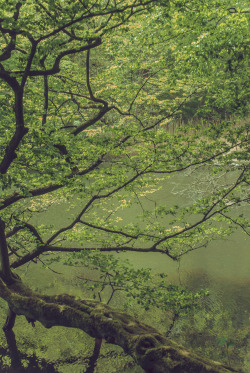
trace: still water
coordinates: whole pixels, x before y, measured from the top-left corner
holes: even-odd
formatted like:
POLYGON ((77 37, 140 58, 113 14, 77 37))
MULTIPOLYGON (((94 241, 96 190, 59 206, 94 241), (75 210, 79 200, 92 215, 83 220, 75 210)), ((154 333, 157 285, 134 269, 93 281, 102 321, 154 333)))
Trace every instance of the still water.
MULTIPOLYGON (((191 252, 182 258, 179 264, 160 254, 121 253, 120 257, 129 259, 135 267, 150 267, 154 272, 167 272, 169 281, 187 286, 193 290, 208 288, 210 292, 210 296, 202 311, 195 316, 180 319, 176 322, 171 335, 175 340, 204 354, 211 358, 241 369, 246 373, 250 373, 250 259, 249 240, 244 232, 239 229, 232 235, 225 240, 212 241, 207 247, 191 252)), ((81 331, 58 327, 47 330, 38 324, 34 328, 22 317, 18 317, 14 330, 19 359, 13 359, 7 349, 5 334, 0 330, 0 349, 2 372, 12 361, 12 367, 5 372, 19 372, 21 365, 25 367, 27 372, 42 372, 109 373, 117 372, 126 373, 141 373, 141 369, 117 347, 103 344, 97 364, 94 369, 89 366, 89 358, 92 354, 95 342, 81 331)), ((43 269, 41 265, 33 263, 18 271, 24 280, 35 284, 33 288, 52 294, 64 292, 84 297, 84 292, 81 282, 78 278, 82 273, 81 267, 71 268, 58 263, 50 267, 61 274, 57 274, 47 269, 43 269)), ((150 196, 150 200, 143 200, 146 209, 156 203, 179 204, 187 207, 205 188, 200 181, 199 189, 194 190, 197 175, 187 173, 181 176, 175 176, 163 183, 159 191, 150 196)), ((145 321, 154 325, 163 332, 167 330, 169 323, 169 315, 165 315, 161 312, 156 316, 154 311, 145 312, 136 307, 129 311, 145 321)), ((39 223, 47 223, 56 221, 58 227, 65 226, 65 216, 67 204, 52 206, 48 214, 39 216, 39 223)), ((124 221, 140 211, 138 205, 127 211, 124 209, 123 216, 124 221)), ((3 325, 5 314, 6 306, 2 301, 0 305, 3 325)), ((249 215, 249 211, 245 205, 241 211, 249 215)), ((230 176, 224 175, 223 183, 230 176)), ((113 305, 120 301, 114 300, 113 305)))

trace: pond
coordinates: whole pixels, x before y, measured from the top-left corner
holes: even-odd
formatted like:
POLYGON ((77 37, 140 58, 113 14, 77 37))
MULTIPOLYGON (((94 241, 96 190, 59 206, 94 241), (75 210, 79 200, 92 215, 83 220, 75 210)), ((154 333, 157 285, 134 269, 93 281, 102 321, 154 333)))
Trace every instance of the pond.
MULTIPOLYGON (((167 272, 169 282, 185 285, 194 291, 207 287, 210 291, 210 297, 204 301, 203 308, 194 315, 178 319, 173 328, 170 336, 178 342, 196 350, 212 359, 221 361, 236 368, 240 368, 246 373, 250 372, 250 272, 249 268, 250 260, 249 240, 242 230, 238 229, 233 235, 224 240, 217 240, 212 242, 205 248, 193 251, 182 257, 181 261, 176 263, 166 256, 159 254, 121 253, 120 257, 129 259, 135 267, 150 267, 154 272, 167 272)), ((18 317, 14 328, 15 336, 8 336, 8 343, 12 346, 13 354, 8 350, 6 337, 1 329, 0 334, 0 360, 1 372, 21 372, 21 366, 25 367, 27 372, 42 372, 109 373, 117 372, 126 373, 138 373, 142 372, 141 368, 134 364, 131 358, 127 357, 120 348, 103 343, 98 361, 95 368, 91 367, 90 360, 94 347, 94 341, 81 331, 59 327, 54 327, 48 330, 37 323, 35 328, 28 324, 24 317, 18 317), (11 363, 13 368, 7 368, 11 363)), ((81 281, 77 276, 82 276, 82 267, 69 267, 59 263, 52 265, 52 269, 63 274, 58 274, 48 269, 43 269, 41 264, 31 263, 18 271, 24 281, 35 284, 33 289, 40 290, 50 294, 61 293, 67 293, 84 297, 84 292, 81 281)), ((150 197, 151 201, 144 199, 143 204, 161 203, 163 201, 169 205, 178 203, 184 206, 192 202, 202 191, 203 185, 199 182, 199 190, 194 188, 197 175, 188 172, 184 175, 172 177, 162 184, 162 188, 150 197)), ((170 324, 169 315, 152 310, 146 313, 138 307, 128 311, 156 327, 165 334, 170 324)), ((56 221, 58 226, 65 226, 65 220, 63 214, 67 205, 61 204, 50 209, 49 214, 39 216, 39 222, 56 221)), ((138 206, 128 211, 124 210, 123 219, 129 219, 137 212, 138 206)), ((2 325, 4 322, 6 306, 1 300, 0 305, 1 309, 2 325)), ((117 298, 111 301, 113 306, 118 305, 121 300, 117 298)), ((249 215, 249 211, 246 206, 240 209, 249 215)), ((224 182, 230 175, 226 173, 223 177, 224 182)))

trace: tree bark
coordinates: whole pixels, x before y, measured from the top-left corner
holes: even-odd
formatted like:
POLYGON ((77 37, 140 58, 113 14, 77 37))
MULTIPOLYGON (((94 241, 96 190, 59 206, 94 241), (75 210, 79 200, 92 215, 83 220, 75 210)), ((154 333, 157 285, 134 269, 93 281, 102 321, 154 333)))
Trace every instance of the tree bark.
POLYGON ((222 364, 199 356, 187 349, 179 345, 170 339, 162 335, 154 328, 138 321, 130 315, 120 312, 114 310, 105 304, 94 300, 85 299, 81 300, 65 294, 52 296, 43 295, 34 292, 22 283, 20 280, 11 285, 7 285, 0 279, 0 295, 8 304, 11 310, 18 315, 23 315, 30 320, 36 320, 40 322, 47 328, 54 326, 61 326, 77 328, 82 330, 92 337, 100 339, 103 338, 106 342, 120 346, 127 354, 131 355, 138 364, 148 373, 222 373, 237 372, 237 371, 222 364))
POLYGON ((86 373, 94 373, 94 372, 96 365, 97 361, 99 357, 100 352, 102 343, 102 339, 96 338, 95 340, 95 344, 92 356, 90 357, 87 369, 85 372, 86 373))
POLYGON ((14 278, 13 280, 13 275, 10 269, 8 250, 5 234, 5 223, 0 217, 0 274, 2 278, 3 278, 5 282, 10 284, 12 282, 16 280, 14 278))
POLYGON ((11 368, 15 369, 14 370, 14 372, 20 372, 18 373, 24 372, 24 368, 23 368, 21 360, 20 353, 17 346, 14 332, 11 330, 5 330, 5 336, 7 341, 9 354, 10 355, 11 363, 11 368))
POLYGON ((13 310, 9 308, 7 316, 5 323, 3 327, 3 329, 5 332, 12 331, 13 328, 15 323, 16 317, 16 313, 12 311, 13 310))

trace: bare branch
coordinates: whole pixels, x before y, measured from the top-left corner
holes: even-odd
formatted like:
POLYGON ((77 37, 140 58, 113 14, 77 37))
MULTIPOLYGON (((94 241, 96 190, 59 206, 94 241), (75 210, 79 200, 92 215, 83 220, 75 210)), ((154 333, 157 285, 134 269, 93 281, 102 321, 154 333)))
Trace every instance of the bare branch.
POLYGON ((232 218, 233 217, 228 216, 221 212, 219 212, 219 214, 230 221, 234 224, 239 226, 249 237, 250 235, 250 234, 243 225, 244 224, 239 223, 237 220, 232 218))
POLYGON ((12 237, 12 236, 16 234, 21 230, 25 229, 29 230, 36 239, 42 244, 43 244, 43 241, 40 235, 35 227, 31 224, 26 222, 22 222, 18 220, 16 221, 19 222, 20 225, 15 227, 14 229, 6 234, 6 238, 12 237))
POLYGON ((101 195, 95 195, 91 198, 78 215, 71 224, 66 227, 62 228, 55 233, 47 240, 46 244, 48 245, 53 241, 61 234, 66 231, 72 229, 76 224, 80 222, 81 219, 84 214, 89 208, 93 203, 99 200, 108 198, 109 197, 127 186, 133 182, 140 176, 143 174, 143 170, 141 173, 138 173, 122 184, 109 192, 105 194, 101 195))

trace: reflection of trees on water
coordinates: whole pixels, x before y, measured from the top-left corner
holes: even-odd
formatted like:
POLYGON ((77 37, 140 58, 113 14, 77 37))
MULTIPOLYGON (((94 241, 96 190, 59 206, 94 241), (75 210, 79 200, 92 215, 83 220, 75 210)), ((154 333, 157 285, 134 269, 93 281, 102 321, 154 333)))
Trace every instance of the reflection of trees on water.
POLYGON ((175 195, 180 196, 187 200, 190 205, 196 202, 200 199, 219 192, 220 188, 229 188, 233 184, 234 180, 240 173, 235 164, 230 165, 230 170, 225 168, 223 171, 218 169, 218 173, 215 173, 213 168, 203 165, 195 168, 191 168, 187 170, 183 173, 181 178, 173 178, 170 182, 172 186, 171 194, 175 195))
MULTIPOLYGON (((188 288, 196 291, 201 288, 209 288, 210 292, 209 297, 205 297, 202 301, 201 307, 191 314, 177 319, 171 331, 171 338, 182 345, 190 347, 198 353, 202 352, 206 356, 211 356, 211 348, 213 351, 213 357, 234 368, 243 369, 243 372, 249 372, 249 357, 250 331, 249 326, 250 306, 249 291, 250 283, 248 279, 243 278, 236 281, 236 279, 225 279, 218 277, 213 277, 207 272, 201 269, 197 269, 183 274, 183 281, 188 288)), ((161 323, 167 323, 164 318, 161 323)))

